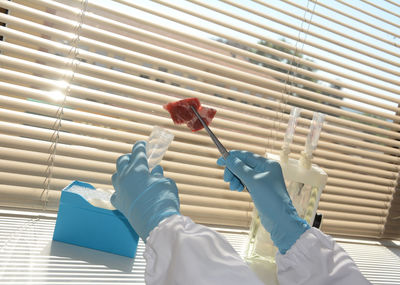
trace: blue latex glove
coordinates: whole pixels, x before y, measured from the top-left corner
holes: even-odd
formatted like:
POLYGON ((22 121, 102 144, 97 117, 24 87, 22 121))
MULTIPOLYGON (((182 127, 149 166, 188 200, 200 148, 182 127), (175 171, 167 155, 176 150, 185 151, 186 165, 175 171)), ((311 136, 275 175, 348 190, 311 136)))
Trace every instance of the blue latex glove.
POLYGON ((233 190, 243 191, 243 182, 248 189, 259 214, 261 222, 265 229, 271 234, 271 238, 279 250, 281 254, 285 254, 301 235, 310 227, 307 222, 299 217, 296 210, 293 206, 285 185, 281 168, 279 163, 249 152, 243 151, 231 151, 227 159, 219 158, 217 164, 222 166, 226 166, 224 174, 224 180, 230 183, 230 188, 233 190))
POLYGON ((126 154, 118 158, 116 165, 117 170, 112 177, 112 181, 115 191, 111 199, 112 205, 124 214, 143 241, 146 241, 149 234, 162 220, 172 215, 180 214, 179 209, 179 202, 178 191, 175 182, 171 179, 163 177, 163 168, 158 164, 150 173, 146 153, 146 142, 142 141, 138 141, 133 147, 131 154, 126 154))

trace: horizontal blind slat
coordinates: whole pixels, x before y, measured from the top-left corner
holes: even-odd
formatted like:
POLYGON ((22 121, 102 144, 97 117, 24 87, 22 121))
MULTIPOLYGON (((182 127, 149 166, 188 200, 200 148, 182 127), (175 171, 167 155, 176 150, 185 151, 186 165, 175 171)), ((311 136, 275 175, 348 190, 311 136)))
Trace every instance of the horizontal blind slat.
MULTIPOLYGON (((138 135, 120 131, 106 129, 99 127, 91 126, 74 122, 64 121, 62 129, 69 132, 73 132, 82 133, 83 130, 92 136, 103 138, 105 136, 115 141, 128 142, 146 138, 145 135, 138 135)), ((4 110, 0 110, 0 116, 5 119, 10 119, 14 122, 24 122, 32 124, 34 123, 38 126, 52 128, 55 121, 47 117, 31 115, 24 113, 4 110)), ((265 148, 263 147, 259 148, 246 146, 242 143, 239 143, 226 141, 227 146, 238 149, 247 149, 261 154, 265 148)), ((213 154, 216 158, 218 153, 216 149, 209 150, 208 148, 196 146, 197 150, 202 149, 203 153, 213 154)), ((383 158, 385 156, 371 152, 357 151, 356 150, 351 153, 358 153, 369 156, 383 158)), ((386 156, 388 160, 398 161, 396 157, 386 156)), ((346 150, 345 146, 334 145, 341 150, 346 150)), ((315 154, 320 155, 321 151, 319 149, 315 154)), ((183 147, 183 144, 176 142, 172 144, 179 144, 183 147)), ((191 147, 186 149, 189 151, 194 148, 191 147)), ((148 133, 150 133, 150 126, 148 126, 148 133)), ((351 148, 347 148, 349 152, 351 152, 351 148)), ((212 146, 211 142, 208 143, 212 146)), ((322 152, 321 156, 323 156, 322 152)))
MULTIPOLYGON (((238 31, 244 34, 250 35, 256 38, 265 39, 269 41, 273 42, 273 39, 267 38, 263 35, 251 32, 226 23, 195 12, 192 10, 185 9, 177 6, 168 2, 158 0, 158 2, 162 4, 184 12, 194 16, 200 18, 204 19, 210 22, 219 24, 233 30, 238 31)), ((339 55, 346 58, 368 65, 375 68, 384 70, 391 74, 397 74, 391 69, 382 67, 378 67, 374 64, 370 62, 356 59, 356 58, 350 56, 346 56, 346 54, 340 53, 339 55)), ((309 52, 303 48, 303 53, 314 57, 322 60, 328 62, 338 65, 344 66, 344 64, 333 61, 329 58, 325 56, 315 53, 309 52)), ((296 50, 293 47, 280 41, 280 42, 277 41, 273 43, 292 50, 296 50)), ((205 7, 210 5, 196 1, 191 0, 189 1, 205 7)), ((121 2, 127 5, 131 5, 125 0, 118 0, 118 2, 121 2)), ((282 32, 272 28, 271 26, 267 29, 272 29, 279 34, 282 34, 282 32)), ((219 10, 223 14, 227 15, 229 13, 220 9, 219 10)), ((355 69, 350 66, 346 65, 345 67, 349 69, 355 69)), ((335 54, 336 52, 333 50, 328 48, 327 50, 329 50, 335 54)), ((384 79, 388 79, 384 77, 379 79, 386 80, 384 79)), ((293 39, 293 35, 288 37, 293 39)), ((312 41, 309 45, 313 45, 312 41)), ((324 50, 326 48, 319 48, 324 50)), ((356 71, 363 73, 359 70, 356 71)), ((211 8, 215 10, 215 7, 211 8)), ((296 40, 298 38, 294 38, 296 40)))
MULTIPOLYGON (((61 130, 64 136, 71 139, 75 138, 73 144, 92 146, 90 142, 100 142, 101 146, 110 145, 113 143, 123 143, 128 144, 140 140, 146 140, 150 132, 150 124, 148 127, 148 133, 142 134, 106 128, 80 123, 63 120, 61 126, 61 130), (80 141, 79 139, 83 139, 85 141, 80 141), (105 141, 109 139, 109 143, 105 141)), ((52 129, 57 122, 57 120, 48 117, 23 113, 4 109, 5 110, 0 110, 0 118, 15 123, 22 123, 32 125, 46 129, 52 129)), ((185 149, 187 153, 194 153, 198 155, 203 155, 217 158, 219 157, 219 153, 215 146, 210 141, 209 143, 210 147, 196 144, 196 145, 183 142, 173 141, 171 145, 173 149, 175 145, 179 145, 181 149, 185 149)), ((231 142, 227 141, 226 143, 227 147, 241 149, 245 148, 256 153, 263 153, 266 147, 249 146, 240 142, 231 142)))
MULTIPOLYGON (((342 120, 342 121, 339 122, 342 123, 346 122, 346 125, 351 126, 356 126, 366 130, 371 127, 365 125, 355 124, 354 122, 348 121, 347 122, 342 120)), ((372 131, 382 133, 387 133, 387 131, 377 128, 376 128, 372 131)), ((336 117, 331 117, 327 116, 327 120, 332 120, 336 122, 334 123, 338 123, 336 117)), ((390 133, 390 134, 397 137, 400 136, 399 133, 392 133, 394 132, 390 133)), ((336 127, 328 126, 326 127, 329 128, 334 128, 336 127)), ((375 136, 376 139, 382 139, 380 138, 375 136)), ((365 134, 360 134, 363 135, 365 138, 365 134)), ((398 141, 395 142, 398 144, 398 141)), ((341 130, 342 132, 345 130, 341 130)), ((1 30, 1 26, 0 28, 1 30)), ((286 116, 285 114, 284 116, 286 116)), ((372 130, 372 128, 370 129, 372 130)))
MULTIPOLYGON (((233 53, 237 53, 246 57, 253 57, 259 61, 262 62, 286 69, 290 69, 283 63, 272 61, 265 57, 254 55, 256 54, 234 47, 228 46, 212 40, 202 38, 195 35, 172 29, 167 26, 158 24, 153 21, 148 21, 129 15, 120 12, 114 9, 110 9, 106 7, 90 2, 89 5, 105 11, 118 17, 124 17, 138 22, 144 25, 153 27, 157 30, 160 30, 183 36, 185 38, 190 38, 196 41, 204 43, 207 46, 213 46, 217 48, 225 49, 233 53)), ((167 19, 205 31, 209 32, 211 34, 216 33, 216 31, 208 28, 204 25, 198 25, 194 22, 188 22, 157 10, 151 10, 145 7, 138 5, 133 2, 124 1, 123 3, 133 7, 167 19)), ((312 74, 315 78, 351 89, 357 90, 363 93, 373 95, 383 99, 400 103, 400 100, 377 92, 371 93, 371 88, 357 89, 353 89, 358 87, 341 81, 332 81, 332 78, 327 77, 320 74, 312 74)), ((318 69, 324 70, 334 74, 337 70, 317 65, 313 62, 298 58, 293 58, 297 64, 303 64, 318 69)), ((400 91, 395 91, 396 86, 389 90, 387 85, 380 85, 375 82, 365 81, 361 78, 356 79, 348 74, 339 74, 342 76, 380 88, 397 93, 400 91)), ((266 52, 276 56, 285 58, 290 60, 289 55, 278 50, 263 46, 266 52)), ((221 38, 225 37, 234 41, 238 41, 245 45, 255 48, 250 42, 243 42, 238 38, 231 38, 226 34, 219 34, 221 38)), ((297 72, 308 75, 307 70, 301 70, 297 72)), ((276 44, 273 39, 270 39, 276 44)))
POLYGON ((383 216, 387 215, 388 210, 386 209, 369 208, 369 207, 350 205, 344 205, 346 204, 339 205, 335 203, 320 201, 318 209, 322 211, 326 210, 331 211, 337 211, 350 213, 359 214, 374 215, 379 216, 383 216))
MULTIPOLYGON (((290 5, 310 13, 311 12, 319 17, 326 19, 331 22, 335 23, 352 30, 357 32, 360 34, 365 35, 369 37, 374 38, 378 40, 383 43, 386 43, 390 45, 393 45, 393 41, 391 41, 376 34, 370 32, 364 29, 364 30, 358 27, 354 26, 352 26, 346 23, 326 14, 318 12, 317 9, 312 10, 307 7, 304 7, 294 2, 286 0, 283 0, 284 2, 289 4, 290 5)), ((264 1, 263 2, 259 0, 254 0, 258 3, 261 3, 266 6, 270 7, 272 5, 270 5, 264 1)), ((289 12, 277 7, 274 7, 274 10, 278 8, 280 12, 285 13, 289 12)), ((290 13, 291 15, 299 17, 295 13, 290 13)), ((328 26, 324 25, 323 27, 324 29, 329 28, 328 26)), ((350 36, 348 35, 343 35, 346 36, 350 36)), ((336 33, 339 31, 335 31, 336 33)), ((313 23, 314 25, 314 20, 313 23)))
MULTIPOLYGON (((63 144, 58 144, 57 148, 57 152, 60 156, 69 157, 72 159, 77 159, 77 158, 89 160, 101 164, 105 162, 112 164, 114 164, 119 155, 118 153, 101 151, 91 148, 76 147, 63 144)), ((46 154, 51 147, 51 143, 49 142, 35 140, 0 134, 0 144, 5 147, 38 152, 45 154, 46 154)), ((170 161, 168 160, 178 161, 182 163, 187 163, 196 164, 200 166, 210 166, 215 165, 215 160, 202 157, 196 157, 184 155, 179 155, 175 152, 170 150, 165 155, 165 161, 161 163, 165 166, 165 162, 170 161)), ((370 192, 361 191, 347 190, 344 188, 328 186, 325 190, 331 189, 342 195, 353 195, 357 197, 372 197, 369 199, 376 199, 388 201, 389 198, 387 194, 384 196, 370 192)), ((3 151, 3 157, 9 157, 14 154, 13 159, 17 159, 17 157, 26 158, 28 156, 17 153, 16 150, 13 152, 3 151)), ((74 163, 79 166, 83 164, 80 163, 74 163)), ((39 153, 34 154, 38 157, 39 153)), ((113 170, 110 166, 110 171, 114 171, 113 170)))
POLYGON ((388 195, 382 196, 381 199, 385 199, 383 201, 372 199, 366 195, 362 197, 351 197, 351 195, 338 195, 328 194, 333 192, 328 192, 327 193, 326 188, 324 192, 321 196, 320 201, 334 202, 335 203, 353 205, 363 206, 367 207, 374 208, 388 209, 390 205, 389 201, 387 200, 390 196, 388 195))
POLYGON ((324 219, 321 228, 323 232, 330 234, 334 233, 337 235, 351 236, 372 237, 379 238, 383 229, 383 225, 370 223, 355 222, 339 220, 334 220, 324 219))
POLYGON ((320 210, 321 214, 322 214, 324 219, 327 219, 358 222, 374 223, 379 224, 384 224, 385 220, 385 216, 366 215, 354 214, 344 213, 333 211, 324 210, 320 210))
MULTIPOLYGON (((52 177, 71 181, 76 180, 81 180, 96 184, 111 185, 111 177, 112 173, 100 173, 91 171, 52 166, 52 177)), ((0 167, 0 171, 21 174, 25 174, 31 176, 46 177, 46 173, 48 165, 41 165, 16 161, 0 159, 1 164, 0 167)), ((205 177, 197 175, 165 171, 165 176, 173 179, 178 183, 198 185, 199 186, 222 188, 227 188, 228 186, 221 178, 207 177, 207 179, 200 179, 205 177)))
MULTIPOLYGON (((59 154, 57 161, 55 161, 54 166, 57 166, 99 172, 111 173, 115 171, 115 167, 114 163, 107 163, 77 158, 72 158, 60 155, 59 154)), ((9 148, 0 147, 2 154, 0 154, 0 158, 7 159, 13 161, 19 161, 40 164, 46 164, 48 161, 48 156, 44 153, 40 153, 29 151, 16 150, 9 148)), ((219 170, 207 167, 195 166, 191 166, 191 168, 186 170, 186 174, 198 175, 202 175, 205 177, 210 177, 218 178, 222 177, 222 170, 219 170)), ((166 171, 170 171, 177 172, 184 167, 184 164, 166 161, 161 163, 164 167, 166 171)), ((390 187, 380 187, 384 189, 391 193, 390 187)), ((366 186, 364 185, 364 190, 366 186)))
POLYGON ((363 24, 371 27, 375 29, 380 30, 385 33, 390 34, 395 37, 399 36, 398 35, 392 31, 381 25, 376 25, 375 22, 371 21, 365 21, 365 20, 355 16, 351 13, 346 13, 343 9, 339 9, 332 7, 325 3, 318 3, 318 5, 319 5, 334 12, 344 16, 352 19, 363 24))
POLYGON ((363 198, 367 199, 383 201, 388 203, 390 200, 390 194, 386 193, 373 192, 369 191, 355 189, 351 189, 344 187, 337 186, 327 185, 324 190, 324 194, 332 194, 339 195, 345 199, 347 198, 345 197, 352 197, 363 198))
MULTIPOLYGON (((91 108, 87 105, 92 105, 92 109, 96 109, 98 111, 102 110, 104 113, 112 115, 117 111, 119 114, 123 114, 124 110, 108 107, 102 108, 103 105, 90 102, 85 103, 85 101, 77 101, 75 106, 80 108, 84 107, 81 105, 84 104, 86 108, 91 108), (111 111, 107 110, 111 108, 111 111)), ((137 113, 140 115, 137 117, 132 117, 136 119, 141 120, 147 117, 152 119, 148 122, 155 123, 160 123, 161 120, 164 120, 164 124, 168 124, 170 120, 165 118, 154 117, 154 120, 152 117, 142 113, 137 113)), ((360 146, 372 147, 376 145, 360 142, 357 140, 347 139, 344 140, 340 137, 336 136, 334 137, 342 142, 348 142, 351 144, 356 144, 360 146)), ((399 149, 389 148, 381 148, 383 147, 377 149, 387 152, 385 153, 399 153, 399 149)), ((219 134, 226 137, 235 137, 235 134, 227 132, 219 131, 219 134)), ((5 97, 1 97, 3 104, 12 104, 11 99, 5 97)), ((67 109, 65 112, 65 117, 71 119, 73 114, 68 114, 74 112, 67 109)), ((32 109, 35 105, 35 103, 29 102, 25 102, 19 101, 20 105, 25 104, 31 104, 30 109, 32 109)), ((334 145, 325 142, 321 141, 320 146, 323 147, 328 146, 332 146, 334 145)), ((266 142, 263 138, 258 141, 262 145, 266 142)), ((162 110, 160 106, 154 105, 155 110, 159 109, 162 110)), ((237 138, 245 139, 247 138, 237 134, 237 138)), ((252 139, 253 143, 258 140, 253 136, 252 135, 252 139)), ((124 123, 123 121, 118 121, 117 125, 121 123, 121 128, 124 123)), ((139 124, 131 123, 130 124, 140 128, 139 124)), ((107 117, 106 119, 111 125, 111 118, 107 117)), ((95 120, 100 120, 101 117, 95 116, 95 120)), ((325 139, 329 139, 328 136, 333 137, 329 135, 322 138, 325 139)), ((128 115, 133 115, 133 112, 128 112, 127 111, 128 115)), ((91 116, 81 113, 83 115, 88 118, 91 116)), ((217 127, 219 124, 219 119, 216 122, 217 127)), ((352 149, 348 149, 347 153, 348 152, 352 152, 352 149)), ((67 103, 72 100, 67 98, 67 103)), ((52 109, 49 105, 47 109, 52 109)), ((228 126, 232 127, 231 122, 228 126)), ((240 125, 238 125, 238 129, 240 129, 240 125)), ((18 104, 15 99, 15 104, 18 104)), ((346 148, 343 146, 342 150, 346 148)), ((57 108, 53 111, 56 112, 57 108)), ((283 136, 283 133, 280 135, 283 136)), ((395 160, 397 159, 393 158, 395 160)))
POLYGON ((357 182, 351 181, 344 179, 329 177, 328 180, 329 185, 332 185, 344 187, 348 187, 352 189, 368 190, 374 192, 379 192, 383 193, 392 194, 394 193, 394 187, 388 186, 379 186, 372 183, 357 182))
MULTIPOLYGON (((114 96, 107 93, 80 87, 78 86, 71 86, 71 91, 70 95, 74 95, 74 89, 76 92, 83 93, 83 97, 89 96, 90 99, 110 100, 111 98, 113 104, 117 103, 118 105, 125 106, 129 105, 136 106, 136 105, 145 106, 144 103, 140 104, 139 101, 126 98, 119 96, 114 96)), ((8 92, 12 92, 16 94, 25 94, 22 92, 29 92, 34 95, 45 100, 48 96, 44 96, 43 92, 35 92, 35 89, 29 89, 19 86, 13 85, 9 85, 5 82, 4 85, 0 87, 8 92)), ((42 84, 43 79, 40 80, 37 78, 19 73, 15 73, 8 71, 6 76, 16 75, 14 77, 23 78, 36 84, 42 84)), ((365 138, 369 140, 372 138, 386 144, 397 145, 399 144, 399 140, 382 140, 382 138, 377 136, 370 136, 366 134, 359 133, 360 138, 365 138)), ((336 131, 343 132, 344 129, 340 129, 333 127, 329 125, 325 125, 324 128, 331 131, 336 131)), ((275 122, 266 120, 265 125, 272 128, 275 124, 275 122)), ((50 81, 46 81, 46 84, 56 85, 58 82, 50 81)), ((76 104, 71 98, 67 98, 68 102, 76 104)), ((307 133, 307 131, 301 128, 297 128, 301 132, 307 133)), ((283 128, 286 126, 283 124, 279 124, 279 128, 283 128)), ((148 96, 152 95, 152 93, 146 92, 144 93, 148 96)), ((249 131, 254 131, 251 127, 246 129, 249 131)), ((222 110, 223 114, 231 115, 227 113, 222 110)), ((326 136, 322 133, 321 136, 323 138, 326 136)), ((154 106, 150 106, 147 108, 154 108, 154 106)), ((304 119, 300 121, 304 124, 304 119)), ((356 133, 352 134, 356 136, 356 133)), ((260 129, 257 130, 260 132, 260 129)))
MULTIPOLYGON (((373 14, 363 9, 353 5, 349 3, 347 3, 341 0, 338 0, 340 3, 350 7, 361 12, 370 16, 373 18, 374 18, 389 24, 389 25, 393 25, 399 28, 400 28, 400 24, 399 26, 397 23, 389 21, 383 17, 381 17, 375 14, 373 14)), ((399 36, 399 34, 396 35, 399 36)))
MULTIPOLYGON (((356 46, 344 43, 341 41, 331 38, 326 35, 308 30, 307 33, 312 36, 316 37, 327 42, 329 42, 337 46, 343 47, 349 50, 355 51, 365 55, 371 58, 379 59, 380 61, 389 63, 397 67, 399 63, 391 62, 387 58, 377 55, 366 50, 365 51, 356 46)), ((276 22, 291 28, 300 32, 302 32, 302 28, 294 25, 288 22, 272 16, 259 10, 253 9, 228 0, 220 0, 223 2, 249 12, 259 16, 268 18, 276 22)), ((337 30, 332 29, 328 26, 322 26, 325 31, 332 32, 343 37, 346 37, 364 45, 366 45, 376 50, 380 50, 390 55, 397 56, 396 53, 388 49, 382 48, 381 46, 375 45, 361 39, 356 39, 348 35, 337 30)), ((254 20, 242 19, 245 21, 252 24, 252 25, 261 27, 264 29, 268 29, 266 25, 261 25, 254 20)), ((298 19, 305 20, 299 16, 279 8, 279 12, 283 12, 283 13, 292 17, 297 17, 298 19)), ((265 5, 264 2, 256 1, 261 4, 275 10, 277 9, 273 6, 269 5, 265 5)), ((327 46, 324 47, 321 45, 318 47, 323 50, 329 50, 333 53, 333 49, 326 48, 327 46)), ((311 41, 304 40, 304 43, 307 44, 314 45, 311 41)), ((321 27, 321 26, 316 23, 312 22, 312 24, 321 27)), ((199 1, 191 0, 195 3, 200 3, 199 1)), ((207 5, 208 7, 212 7, 211 5, 207 5)), ((295 36, 291 36, 292 38, 295 36)), ((311 22, 307 21, 309 23, 311 22)))
MULTIPOLYGON (((345 111, 337 110, 328 106, 323 106, 323 105, 299 98, 295 97, 288 97, 289 102, 294 101, 292 102, 297 104, 301 103, 309 106, 312 108, 319 108, 327 112, 338 112, 340 111, 340 114, 350 116, 355 116, 357 115, 353 113, 345 111)), ((388 116, 392 118, 397 120, 395 116, 391 116, 386 113, 378 113, 372 109, 367 111, 382 116, 388 116)), ((224 68, 220 66, 213 65, 212 69, 218 68, 222 68, 223 72, 228 73, 232 72, 232 69, 224 68)), ((304 90, 296 87, 292 87, 292 89, 297 91, 297 92, 310 94, 310 92, 304 90)), ((375 120, 374 118, 362 116, 357 116, 364 120, 371 121, 375 120)), ((272 84, 280 84, 263 77, 261 81, 265 82, 267 81, 272 84)), ((87 27, 89 34, 96 33, 96 28, 91 28, 87 27)), ((382 121, 380 122, 389 127, 389 123, 382 121)), ((356 109, 360 106, 356 105, 351 106, 356 109)), ((112 38, 112 34, 107 36, 108 39, 112 38)), ((278 98, 280 98, 281 94, 274 95, 278 98)), ((396 124, 392 124, 392 128, 396 128, 396 124)), ((175 56, 180 56, 179 54, 175 54, 175 56)), ((203 62, 202 64, 207 64, 207 62, 203 62)), ((104 31, 100 32, 104 34, 104 31)), ((272 91, 271 94, 275 94, 272 91)), ((326 99, 331 99, 330 97, 326 99)), ((130 39, 126 39, 126 41, 128 40, 130 39)), ((242 76, 244 75, 246 74, 242 74, 242 76)), ((170 88, 174 88, 173 86, 170 88)), ((85 35, 85 33, 82 34, 85 35)))

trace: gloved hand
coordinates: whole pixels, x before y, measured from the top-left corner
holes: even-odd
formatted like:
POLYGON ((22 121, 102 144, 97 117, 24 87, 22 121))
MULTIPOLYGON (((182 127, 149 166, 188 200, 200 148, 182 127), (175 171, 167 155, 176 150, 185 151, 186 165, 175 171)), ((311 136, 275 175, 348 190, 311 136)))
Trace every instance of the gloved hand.
POLYGON ((233 190, 243 191, 243 182, 248 189, 259 214, 261 222, 265 229, 271 234, 271 238, 279 250, 281 254, 285 254, 301 235, 310 227, 307 222, 299 217, 296 210, 293 206, 285 185, 281 168, 279 163, 249 152, 243 151, 231 151, 227 158, 218 158, 217 165, 226 166, 224 174, 224 180, 230 183, 230 188, 233 190))
POLYGON ((179 209, 179 202, 178 191, 175 182, 171 179, 163 177, 163 168, 158 164, 150 173, 149 171, 146 153, 146 142, 142 141, 138 141, 133 147, 131 154, 126 154, 118 158, 116 165, 117 170, 112 177, 112 181, 115 191, 111 198, 111 203, 120 211, 124 214, 140 237, 145 242, 150 232, 164 219, 172 215, 180 214, 179 209))

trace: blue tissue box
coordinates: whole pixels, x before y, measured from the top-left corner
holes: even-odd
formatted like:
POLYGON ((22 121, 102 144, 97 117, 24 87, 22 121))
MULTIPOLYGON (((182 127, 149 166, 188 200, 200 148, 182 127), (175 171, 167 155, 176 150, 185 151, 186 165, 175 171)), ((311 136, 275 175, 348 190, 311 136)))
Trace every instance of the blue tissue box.
POLYGON ((90 204, 82 195, 72 192, 77 189, 87 191, 97 191, 91 184, 75 181, 62 190, 62 191, 56 224, 53 236, 53 240, 59 241, 89 248, 103 251, 133 258, 135 257, 138 241, 138 236, 122 213, 117 210, 110 210, 96 207, 90 204))

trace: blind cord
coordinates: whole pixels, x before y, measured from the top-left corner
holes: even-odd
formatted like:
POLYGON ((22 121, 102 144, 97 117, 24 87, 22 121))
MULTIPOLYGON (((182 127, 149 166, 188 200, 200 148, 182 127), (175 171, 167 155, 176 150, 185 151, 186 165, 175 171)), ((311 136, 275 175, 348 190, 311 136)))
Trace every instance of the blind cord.
MULTIPOLYGON (((55 159, 57 146, 59 141, 59 135, 62 125, 62 118, 67 97, 70 91, 70 85, 74 78, 75 73, 80 61, 76 60, 79 51, 78 46, 80 34, 88 4, 88 0, 83 0, 81 3, 81 10, 78 24, 74 29, 75 36, 72 40, 70 49, 67 56, 71 58, 69 65, 71 68, 71 72, 66 72, 61 79, 67 83, 63 85, 64 89, 64 95, 61 103, 56 113, 56 120, 52 127, 55 130, 51 137, 52 145, 49 147, 50 155, 47 161, 48 163, 47 167, 45 171, 46 177, 43 183, 43 190, 41 196, 42 202, 43 200, 42 212, 46 212, 49 198, 49 188, 52 178, 55 159)), ((26 231, 28 227, 34 226, 41 219, 40 214, 36 217, 33 217, 12 233, 11 234, 0 248, 1 253, 9 244, 11 240, 18 240, 18 236, 22 231, 26 231)))
MULTIPOLYGON (((309 22, 306 18, 306 14, 308 13, 310 1, 307 1, 307 6, 304 12, 303 19, 304 19, 301 23, 301 27, 298 33, 298 40, 296 41, 295 48, 294 52, 289 64, 289 68, 287 71, 287 76, 284 83, 284 87, 281 93, 281 100, 283 103, 283 105, 279 104, 281 106, 280 113, 276 112, 276 117, 278 121, 278 127, 275 126, 275 119, 274 122, 274 127, 275 131, 274 142, 277 142, 276 135, 277 131, 279 130, 283 121, 283 115, 285 111, 287 104, 289 96, 295 96, 290 94, 291 87, 294 82, 294 79, 297 73, 299 67, 300 61, 293 60, 298 52, 298 45, 300 41, 301 43, 300 54, 302 54, 304 49, 305 41, 309 32, 309 31, 317 2, 317 0, 313 1, 314 3, 310 17, 309 22), (301 39, 301 35, 303 28, 303 24, 307 22, 309 23, 304 33, 304 37, 305 38, 301 39), (291 77, 290 74, 292 71, 293 62, 295 62, 293 74, 291 77), (287 84, 291 82, 292 84, 287 84)), ((271 153, 274 147, 274 143, 272 143, 271 148, 271 153)), ((269 137, 267 143, 269 145, 269 137)))
POLYGON ((60 135, 60 131, 62 127, 62 120, 64 112, 64 108, 68 95, 70 91, 70 86, 74 79, 75 73, 79 64, 79 60, 77 60, 77 56, 79 52, 78 44, 80 39, 80 34, 88 4, 88 0, 82 0, 81 5, 81 9, 79 17, 79 21, 74 29, 74 33, 75 37, 71 40, 71 47, 67 56, 72 59, 67 66, 67 72, 62 76, 62 81, 66 82, 64 89, 62 93, 63 97, 62 101, 58 109, 56 114, 57 116, 52 128, 55 130, 51 138, 51 145, 49 149, 50 155, 47 161, 48 162, 47 167, 45 171, 46 177, 43 183, 43 190, 41 196, 43 203, 42 209, 44 213, 47 209, 49 197, 49 189, 51 182, 53 174, 53 170, 56 156, 57 146, 59 142, 60 135), (68 72, 68 67, 71 67, 71 72, 68 72))

